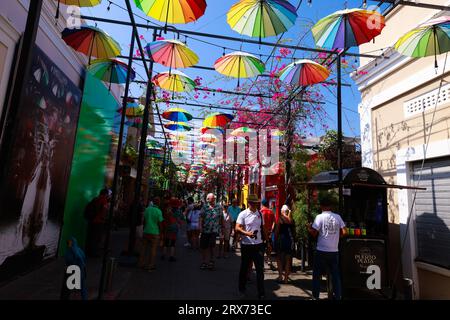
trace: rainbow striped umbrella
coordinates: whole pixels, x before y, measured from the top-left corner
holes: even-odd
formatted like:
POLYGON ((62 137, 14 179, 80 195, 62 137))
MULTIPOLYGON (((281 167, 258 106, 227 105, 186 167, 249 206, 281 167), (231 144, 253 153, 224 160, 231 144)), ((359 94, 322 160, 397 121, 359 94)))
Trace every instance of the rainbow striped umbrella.
POLYGON ((77 51, 84 54, 89 57, 89 65, 91 62, 91 58, 95 57, 99 59, 114 58, 121 54, 121 48, 119 44, 105 32, 98 28, 90 26, 82 26, 78 29, 71 29, 67 28, 62 31, 62 38, 66 43, 68 45, 77 51))
POLYGON ((305 86, 314 84, 322 82, 326 80, 330 75, 330 71, 325 67, 311 60, 302 59, 290 64, 283 69, 279 73, 279 78, 284 82, 294 86, 305 86))
POLYGON ((186 24, 198 20, 205 12, 207 5, 205 0, 135 0, 135 5, 147 15, 159 21, 165 22, 166 28, 168 23, 175 24, 186 24))
POLYGON ((234 136, 240 137, 247 136, 247 134, 251 133, 255 133, 256 131, 254 129, 247 127, 239 127, 231 132, 231 135, 234 136))
POLYGON ((450 16, 444 16, 431 20, 424 24, 410 31, 398 40, 395 45, 395 49, 402 54, 407 56, 419 58, 429 56, 435 56, 435 68, 438 68, 437 55, 450 51, 450 16))
POLYGON ((162 117, 168 120, 170 120, 176 122, 185 122, 189 121, 193 119, 193 116, 185 110, 181 108, 172 108, 163 112, 162 117))
POLYGON ((319 47, 331 49, 342 49, 357 46, 370 41, 380 34, 385 25, 385 18, 379 12, 361 9, 347 9, 338 11, 318 21, 312 28, 312 32, 316 45, 319 47))
POLYGON ((85 7, 92 7, 97 5, 101 3, 103 1, 101 0, 57 0, 57 9, 55 18, 58 19, 58 17, 59 19, 60 3, 64 4, 68 6, 85 7))
POLYGON ((174 122, 172 121, 165 124, 163 126, 169 130, 176 131, 189 131, 192 129, 187 123, 181 122, 174 122))
POLYGON ((152 81, 155 85, 163 89, 168 90, 174 92, 183 92, 192 91, 196 87, 196 83, 190 78, 182 72, 176 70, 170 71, 172 72, 166 71, 167 72, 162 72, 154 77, 152 81))
POLYGON ((243 144, 247 143, 247 141, 244 137, 240 136, 233 136, 228 138, 227 137, 226 142, 233 143, 243 144))
MULTIPOLYGON (((264 63, 255 56, 251 54, 243 52, 234 52, 227 54, 216 60, 214 67, 216 71, 226 76, 238 78, 248 78, 256 76, 261 74, 265 71, 265 67, 264 63)), ((239 81, 238 84, 239 87, 239 81)))
POLYGON ((204 135, 200 136, 200 141, 206 143, 213 143, 219 141, 218 137, 212 134, 202 134, 204 135))
POLYGON ((164 65, 164 66, 177 69, 178 68, 185 68, 190 67, 196 65, 199 61, 199 57, 189 48, 183 43, 177 40, 164 39, 166 40, 158 40, 150 43, 146 45, 146 50, 150 58, 157 63, 164 65))
POLYGON ((203 134, 207 133, 208 132, 215 132, 213 131, 218 130, 223 134, 224 131, 222 127, 216 126, 210 126, 212 127, 207 126, 205 127, 203 127, 200 129, 200 133, 203 134))
MULTIPOLYGON (((111 83, 121 84, 126 82, 128 69, 128 65, 127 64, 115 59, 98 59, 93 61, 89 67, 88 66, 88 71, 95 77, 110 84, 109 88, 111 88, 111 83)), ((131 68, 131 80, 135 80, 135 71, 131 68)))
POLYGON ((294 25, 297 17, 296 8, 287 1, 283 0, 241 0, 233 5, 227 15, 227 21, 232 29, 241 34, 253 37, 258 37, 261 43, 261 38, 274 36, 284 32, 294 25))
POLYGON ((234 116, 229 114, 216 112, 211 114, 207 116, 203 122, 203 127, 224 127, 230 122, 234 119, 234 116))

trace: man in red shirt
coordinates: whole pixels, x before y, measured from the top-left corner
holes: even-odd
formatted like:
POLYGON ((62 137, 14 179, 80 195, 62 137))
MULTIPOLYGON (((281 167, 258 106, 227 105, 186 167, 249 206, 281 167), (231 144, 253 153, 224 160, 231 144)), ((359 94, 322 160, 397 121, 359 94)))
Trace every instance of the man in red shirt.
POLYGON ((262 213, 264 222, 265 233, 267 236, 266 259, 265 259, 271 270, 276 270, 276 268, 273 264, 271 255, 273 247, 272 240, 272 235, 275 225, 275 216, 272 210, 268 207, 269 205, 267 199, 263 199, 261 203, 262 204, 260 212, 262 213))

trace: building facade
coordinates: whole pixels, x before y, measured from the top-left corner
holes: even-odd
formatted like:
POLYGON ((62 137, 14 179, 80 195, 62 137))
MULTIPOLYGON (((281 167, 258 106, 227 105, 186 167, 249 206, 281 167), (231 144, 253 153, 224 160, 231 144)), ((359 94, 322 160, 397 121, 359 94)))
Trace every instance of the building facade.
MULTIPOLYGON (((386 15, 386 27, 374 43, 367 43, 360 47, 360 53, 377 52, 385 57, 378 59, 361 59, 359 70, 352 75, 362 96, 360 107, 362 165, 378 171, 389 184, 420 186, 427 190, 388 189, 390 248, 389 258, 391 269, 391 276, 397 279, 406 278, 413 280, 414 299, 450 299, 450 293, 450 82, 450 58, 445 54, 437 56, 438 68, 435 69, 435 56, 417 59, 403 56, 393 49, 395 42, 410 30, 431 19, 444 15, 441 11, 407 6, 398 6, 386 15)), ((448 6, 450 1, 442 0, 424 1, 426 2, 448 6)))

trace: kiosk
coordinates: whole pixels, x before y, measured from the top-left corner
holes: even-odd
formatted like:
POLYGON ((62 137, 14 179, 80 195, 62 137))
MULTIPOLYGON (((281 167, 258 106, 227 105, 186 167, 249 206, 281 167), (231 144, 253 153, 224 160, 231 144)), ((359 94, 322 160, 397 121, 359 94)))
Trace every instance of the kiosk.
MULTIPOLYGON (((343 298, 351 298, 356 290, 359 297, 372 296, 375 292, 379 296, 387 293, 391 282, 389 278, 388 239, 387 188, 416 189, 412 187, 387 184, 381 175, 372 169, 362 167, 343 170, 343 212, 339 212, 346 225, 346 235, 341 239, 339 244, 343 298)), ((309 189, 327 189, 338 188, 338 171, 329 171, 316 174, 308 184, 309 189)))

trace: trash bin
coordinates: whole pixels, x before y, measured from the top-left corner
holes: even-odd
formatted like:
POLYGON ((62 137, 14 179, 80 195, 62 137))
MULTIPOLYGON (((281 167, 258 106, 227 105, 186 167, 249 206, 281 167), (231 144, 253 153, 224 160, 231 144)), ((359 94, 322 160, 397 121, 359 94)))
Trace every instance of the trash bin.
POLYGON ((106 273, 105 280, 106 278, 104 292, 110 292, 112 289, 113 283, 113 279, 115 271, 117 264, 116 260, 114 257, 110 257, 107 263, 106 269, 106 273))
POLYGON ((408 278, 404 278, 403 280, 404 294, 404 299, 407 300, 413 300, 414 294, 413 280, 408 278))

